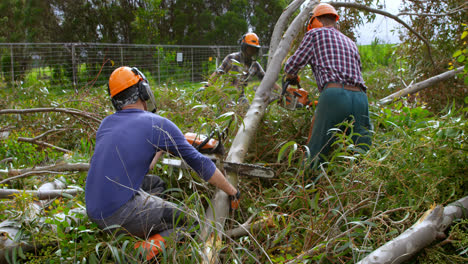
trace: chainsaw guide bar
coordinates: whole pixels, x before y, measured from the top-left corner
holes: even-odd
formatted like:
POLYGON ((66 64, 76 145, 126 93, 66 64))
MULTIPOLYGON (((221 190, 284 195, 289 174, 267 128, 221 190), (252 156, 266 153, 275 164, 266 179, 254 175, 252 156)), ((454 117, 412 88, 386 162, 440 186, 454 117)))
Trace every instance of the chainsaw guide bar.
MULTIPOLYGON (((227 171, 236 173, 240 175, 251 177, 264 178, 272 178, 275 176, 275 172, 271 168, 259 165, 250 164, 242 163, 238 163, 223 161, 223 168, 227 171)), ((162 164, 180 168, 190 168, 187 164, 181 160, 177 159, 169 159, 165 158, 162 160, 162 164)))

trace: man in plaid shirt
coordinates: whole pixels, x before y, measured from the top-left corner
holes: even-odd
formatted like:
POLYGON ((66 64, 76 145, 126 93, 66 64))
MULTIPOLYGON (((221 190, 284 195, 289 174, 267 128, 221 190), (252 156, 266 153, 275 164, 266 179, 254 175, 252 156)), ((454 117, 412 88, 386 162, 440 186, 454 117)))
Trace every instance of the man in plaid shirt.
MULTIPOLYGON (((232 81, 232 83, 240 92, 238 103, 248 103, 248 101, 245 97, 244 90, 248 83, 248 82, 252 77, 257 76, 261 81, 265 74, 265 72, 260 64, 254 58, 258 53, 261 46, 260 45, 258 36, 254 33, 246 33, 241 40, 241 51, 229 54, 224 59, 222 63, 214 73, 210 76, 210 80, 206 86, 208 86, 217 80, 218 76, 229 72, 230 71, 240 73, 232 81)), ((281 89, 276 83, 274 88, 279 90, 281 89)))
POLYGON ((353 121, 354 127, 353 132, 359 134, 351 136, 355 144, 365 151, 371 146, 369 110, 365 84, 362 77, 360 56, 356 44, 337 29, 336 21, 340 18, 335 9, 330 4, 319 4, 314 10, 308 26, 308 30, 296 52, 287 61, 284 69, 288 79, 294 82, 298 82, 297 74, 299 70, 307 64, 311 65, 318 88, 321 93, 311 126, 308 145, 312 161, 324 161, 320 154, 327 154, 334 139, 333 134, 330 130, 345 121, 353 121))

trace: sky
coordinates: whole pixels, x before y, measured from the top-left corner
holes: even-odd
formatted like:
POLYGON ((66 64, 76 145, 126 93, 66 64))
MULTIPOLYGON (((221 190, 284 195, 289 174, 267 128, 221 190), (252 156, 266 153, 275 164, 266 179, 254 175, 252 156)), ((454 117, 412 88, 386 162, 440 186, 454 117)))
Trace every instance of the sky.
MULTIPOLYGON (((368 23, 356 29, 357 44, 362 45, 366 45, 370 44, 376 37, 384 43, 390 43, 394 44, 399 42, 399 40, 397 32, 392 32, 391 33, 392 29, 396 29, 400 24, 390 18, 377 14, 376 18, 373 23, 368 23)), ((400 4, 401 0, 384 0, 383 2, 384 6, 383 10, 396 15, 398 12, 398 8, 400 4)))
MULTIPOLYGON (((392 29, 396 29, 400 24, 394 21, 394 20, 378 14, 377 13, 375 21, 371 23, 367 23, 359 27, 355 30, 357 39, 357 44, 362 45, 366 45, 370 44, 376 37, 384 43, 398 43, 399 39, 396 31, 392 33, 392 29)), ((396 15, 401 2, 401 0, 381 0, 381 2, 384 6, 383 10, 396 15)), ((303 5, 303 6, 309 2, 305 1, 303 5)), ((371 8, 377 8, 374 4, 371 8)), ((325 3, 329 1, 323 1, 325 3)))

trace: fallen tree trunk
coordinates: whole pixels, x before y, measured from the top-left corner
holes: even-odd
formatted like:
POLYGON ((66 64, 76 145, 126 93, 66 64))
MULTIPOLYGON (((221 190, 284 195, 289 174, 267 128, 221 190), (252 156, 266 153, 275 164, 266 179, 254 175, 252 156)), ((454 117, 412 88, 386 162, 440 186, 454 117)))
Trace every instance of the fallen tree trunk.
MULTIPOLYGON (((266 73, 257 90, 253 101, 247 112, 242 124, 239 129, 234 139, 228 154, 226 160, 232 162, 242 163, 246 154, 251 141, 254 137, 255 133, 268 105, 271 92, 273 86, 281 69, 283 59, 285 58, 290 48, 292 42, 298 34, 313 8, 317 3, 317 1, 310 1, 307 5, 293 21, 285 33, 283 38, 275 51, 266 73)), ((220 190, 217 190, 212 201, 213 207, 208 208, 206 214, 207 222, 202 227, 202 236, 207 242, 204 250, 208 263, 214 263, 218 261, 216 252, 216 248, 221 245, 222 238, 225 220, 228 218, 229 208, 230 208, 227 194, 220 190)), ((227 178, 235 187, 238 183, 238 177, 234 174, 228 174, 227 178)), ((287 23, 286 19, 281 23, 287 23)), ((292 4, 288 7, 295 6, 292 4)))
POLYGON ((444 232, 455 219, 468 218, 468 196, 467 196, 445 207, 439 206, 436 207, 423 217, 415 224, 410 228, 394 239, 371 253, 359 262, 357 264, 398 264, 410 259, 413 255, 430 244, 437 239, 444 238, 445 236, 444 232))
POLYGON ((379 99, 379 104, 383 105, 392 102, 392 101, 404 96, 415 93, 421 90, 431 86, 435 84, 436 83, 446 80, 453 77, 457 74, 461 72, 462 72, 464 67, 463 66, 456 69, 449 71, 443 73, 432 77, 423 81, 419 82, 399 91, 392 94, 380 100, 379 99))

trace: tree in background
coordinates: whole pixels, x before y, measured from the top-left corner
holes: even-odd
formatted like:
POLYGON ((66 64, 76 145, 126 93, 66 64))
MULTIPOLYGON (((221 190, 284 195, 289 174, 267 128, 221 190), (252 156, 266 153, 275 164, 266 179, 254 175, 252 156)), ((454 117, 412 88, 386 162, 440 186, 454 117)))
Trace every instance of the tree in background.
POLYGON ((254 0, 212 1, 196 0, 177 1, 171 0, 145 0, 143 9, 138 9, 133 26, 137 31, 144 30, 145 34, 140 34, 137 43, 156 44, 214 45, 231 45, 236 44, 240 37, 250 29, 258 34, 263 44, 268 46, 270 37, 277 19, 289 1, 283 0, 254 0))

